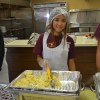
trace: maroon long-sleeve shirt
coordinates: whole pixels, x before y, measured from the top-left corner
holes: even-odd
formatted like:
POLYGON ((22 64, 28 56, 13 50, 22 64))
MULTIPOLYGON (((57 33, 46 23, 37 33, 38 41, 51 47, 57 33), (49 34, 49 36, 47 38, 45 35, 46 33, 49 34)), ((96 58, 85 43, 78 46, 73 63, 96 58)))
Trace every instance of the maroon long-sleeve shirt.
MULTIPOLYGON (((33 51, 36 55, 41 55, 39 56, 43 57, 42 53, 43 51, 43 38, 44 34, 41 34, 38 39, 33 51)), ((75 57, 75 47, 73 39, 69 36, 67 36, 67 42, 71 43, 70 44, 70 46, 68 54, 68 59, 76 58, 75 57)), ((62 35, 58 36, 56 36, 54 37, 56 42, 56 46, 57 46, 61 43, 62 37, 62 35)), ((48 37, 47 42, 47 44, 53 41, 52 38, 53 40, 51 33, 48 37)))

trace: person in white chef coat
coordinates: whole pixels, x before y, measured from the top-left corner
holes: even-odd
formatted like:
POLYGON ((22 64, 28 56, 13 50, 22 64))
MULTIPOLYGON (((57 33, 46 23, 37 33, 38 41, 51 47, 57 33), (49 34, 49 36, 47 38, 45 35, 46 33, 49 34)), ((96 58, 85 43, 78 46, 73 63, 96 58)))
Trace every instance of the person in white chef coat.
POLYGON ((50 15, 48 19, 47 18, 46 27, 46 32, 42 34, 40 34, 40 37, 39 37, 33 50, 33 52, 37 55, 37 59, 38 63, 42 68, 46 70, 47 68, 46 64, 47 66, 48 64, 48 68, 49 66, 51 70, 65 71, 72 70, 70 71, 74 71, 76 70, 75 65, 75 60, 74 62, 75 54, 75 48, 73 39, 69 36, 67 35, 67 31, 69 24, 69 13, 65 10, 59 7, 55 8, 50 12, 50 15))

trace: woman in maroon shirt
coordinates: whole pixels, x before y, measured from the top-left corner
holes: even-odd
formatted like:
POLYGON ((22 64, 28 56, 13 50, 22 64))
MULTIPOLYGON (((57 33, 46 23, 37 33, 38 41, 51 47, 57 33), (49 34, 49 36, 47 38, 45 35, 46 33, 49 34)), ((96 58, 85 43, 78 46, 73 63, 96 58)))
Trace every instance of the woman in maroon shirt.
POLYGON ((71 71, 75 70, 75 64, 74 60, 75 54, 74 42, 73 39, 66 34, 66 30, 68 25, 68 18, 69 20, 68 12, 67 12, 63 9, 60 8, 60 7, 56 7, 58 8, 53 9, 50 14, 48 21, 47 19, 46 27, 46 31, 45 33, 40 35, 39 39, 38 39, 34 49, 34 52, 37 56, 37 60, 40 66, 44 68, 46 71, 48 65, 49 68, 50 67, 51 70, 73 70, 71 71))
POLYGON ((96 61, 97 71, 99 71, 100 73, 100 24, 99 24, 94 34, 94 35, 96 38, 98 42, 97 43, 97 48, 96 57, 96 61))

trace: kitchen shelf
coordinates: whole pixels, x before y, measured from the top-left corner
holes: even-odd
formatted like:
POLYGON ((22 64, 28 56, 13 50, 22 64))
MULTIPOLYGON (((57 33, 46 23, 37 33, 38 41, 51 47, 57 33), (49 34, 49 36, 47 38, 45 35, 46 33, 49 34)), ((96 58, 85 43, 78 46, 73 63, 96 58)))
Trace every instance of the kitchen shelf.
POLYGON ((73 9, 68 11, 71 13, 71 12, 75 12, 88 11, 100 11, 100 9, 73 9))
POLYGON ((74 27, 70 27, 73 28, 94 28, 98 26, 72 26, 74 27))
POLYGON ((12 1, 6 0, 0 0, 0 4, 4 5, 8 5, 9 6, 10 5, 14 7, 14 6, 25 7, 29 7, 30 5, 29 1, 25 0, 10 0, 12 1))
POLYGON ((28 18, 0 18, 0 20, 6 20, 4 21, 8 20, 6 21, 11 20, 17 20, 26 19, 28 18))

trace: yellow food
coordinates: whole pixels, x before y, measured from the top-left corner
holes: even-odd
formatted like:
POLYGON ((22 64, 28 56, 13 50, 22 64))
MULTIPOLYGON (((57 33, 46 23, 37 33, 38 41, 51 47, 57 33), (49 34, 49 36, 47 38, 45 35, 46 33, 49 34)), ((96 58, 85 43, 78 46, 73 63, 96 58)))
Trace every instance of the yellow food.
MULTIPOLYGON (((16 87, 24 87, 37 88, 51 88, 51 79, 48 78, 48 76, 47 72, 43 72, 42 75, 35 75, 32 71, 28 71, 27 73, 27 70, 24 74, 24 77, 21 78, 16 81, 13 85, 16 87)), ((58 76, 56 75, 58 74, 54 74, 52 75, 54 80, 55 80, 55 88, 60 89, 61 88, 61 84, 58 76)))

